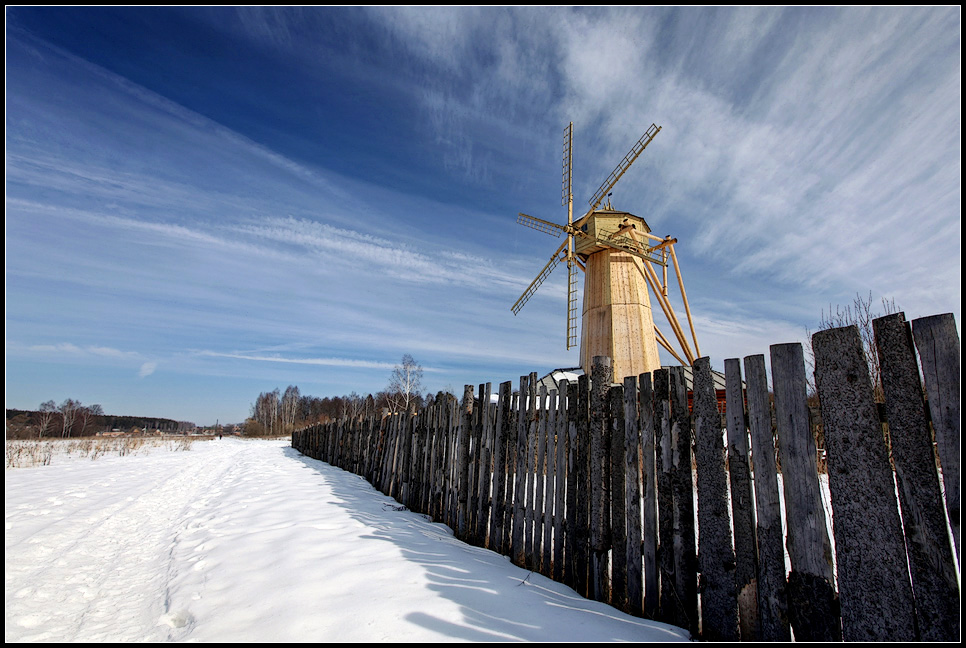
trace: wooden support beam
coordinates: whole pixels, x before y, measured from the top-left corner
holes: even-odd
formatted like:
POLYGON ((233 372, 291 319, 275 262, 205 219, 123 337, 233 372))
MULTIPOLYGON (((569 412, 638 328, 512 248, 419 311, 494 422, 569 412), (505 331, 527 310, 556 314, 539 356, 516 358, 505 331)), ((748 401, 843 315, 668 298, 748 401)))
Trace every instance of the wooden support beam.
POLYGON ((685 308, 686 314, 689 324, 697 355, 701 356, 700 348, 696 336, 692 316, 689 305, 683 280, 673 245, 671 245, 669 249, 681 292, 682 298, 685 308))

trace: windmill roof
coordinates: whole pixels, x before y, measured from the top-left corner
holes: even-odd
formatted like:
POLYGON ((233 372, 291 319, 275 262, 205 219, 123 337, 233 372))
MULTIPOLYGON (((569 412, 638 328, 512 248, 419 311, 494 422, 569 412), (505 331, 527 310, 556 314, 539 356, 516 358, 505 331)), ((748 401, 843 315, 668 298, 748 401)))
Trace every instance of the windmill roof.
POLYGON ((614 209, 605 209, 599 208, 594 210, 594 214, 606 216, 621 216, 619 215, 628 216, 637 219, 643 222, 648 231, 651 231, 651 227, 643 217, 624 210, 614 209))

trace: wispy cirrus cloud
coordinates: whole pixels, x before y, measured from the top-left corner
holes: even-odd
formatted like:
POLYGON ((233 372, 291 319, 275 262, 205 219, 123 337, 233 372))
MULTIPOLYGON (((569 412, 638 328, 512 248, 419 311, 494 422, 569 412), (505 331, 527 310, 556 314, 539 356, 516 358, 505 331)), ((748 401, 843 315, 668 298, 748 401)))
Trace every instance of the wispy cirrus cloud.
MULTIPOLYGON (((197 351, 194 355, 205 357, 223 358, 263 363, 275 363, 316 366, 337 367, 390 370, 394 369, 396 365, 392 363, 346 358, 321 358, 285 357, 278 355, 267 355, 236 353, 229 353, 210 351, 197 351)), ((434 372, 439 370, 432 367, 422 367, 425 372, 434 372)))
POLYGON ((68 342, 54 344, 27 345, 24 349, 36 353, 54 355, 67 355, 76 357, 91 356, 114 359, 133 360, 141 357, 139 353, 131 351, 124 351, 116 348, 94 345, 85 345, 81 346, 68 342))

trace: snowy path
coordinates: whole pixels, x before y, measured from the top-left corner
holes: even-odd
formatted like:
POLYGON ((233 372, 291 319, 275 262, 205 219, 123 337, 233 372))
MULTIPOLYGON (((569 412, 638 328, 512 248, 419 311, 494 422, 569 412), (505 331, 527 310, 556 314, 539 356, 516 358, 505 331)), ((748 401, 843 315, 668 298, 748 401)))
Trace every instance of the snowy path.
POLYGON ((411 512, 395 510, 395 502, 374 490, 360 478, 298 454, 283 442, 227 440, 196 443, 191 451, 74 461, 36 468, 5 471, 5 641, 13 641, 563 641, 670 641, 686 639, 684 631, 620 614, 609 607, 582 599, 566 587, 515 567, 499 555, 455 541, 448 529, 411 512))

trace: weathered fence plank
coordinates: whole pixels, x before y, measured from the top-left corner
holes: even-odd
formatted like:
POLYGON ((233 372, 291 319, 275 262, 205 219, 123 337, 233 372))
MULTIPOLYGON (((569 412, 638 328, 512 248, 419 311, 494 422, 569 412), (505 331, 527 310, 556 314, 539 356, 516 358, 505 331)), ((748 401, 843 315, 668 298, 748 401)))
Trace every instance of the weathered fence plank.
POLYGON ((508 430, 510 426, 509 416, 512 382, 507 381, 500 384, 498 396, 493 467, 493 492, 491 510, 489 545, 490 549, 505 555, 506 549, 504 542, 504 525, 506 501, 507 460, 508 430))
POLYGON ((567 409, 567 476, 566 499, 565 538, 564 560, 565 559, 564 582, 580 594, 581 590, 578 584, 578 567, 577 563, 579 515, 578 510, 578 492, 582 485, 578 479, 578 437, 577 424, 580 378, 577 382, 568 384, 567 409))
POLYGON ((959 622, 960 596, 956 576, 954 551, 950 543, 935 456, 926 417, 917 362, 910 329, 903 315, 899 313, 874 320, 873 326, 885 399, 893 463, 899 487, 898 491, 920 636, 924 641, 956 641, 959 637, 959 622))
POLYGON ((660 590, 660 577, 658 563, 658 516, 657 493, 657 469, 655 461, 655 422, 654 399, 651 373, 643 373, 638 377, 638 404, 641 445, 641 474, 643 539, 642 540, 642 562, 644 585, 644 617, 655 619, 658 613, 660 590))
POLYGON ((592 597, 589 578, 591 518, 590 511, 591 488, 590 483, 590 383, 588 375, 578 376, 576 408, 571 417, 576 423, 576 458, 575 465, 576 481, 574 490, 576 499, 576 515, 574 519, 575 537, 574 541, 575 555, 575 590, 584 597, 592 597))
POLYGON ((623 611, 627 610, 627 522, 628 508, 632 505, 639 507, 639 498, 631 502, 625 497, 625 426, 624 389, 623 385, 612 385, 607 395, 610 424, 609 435, 609 478, 610 522, 611 572, 611 605, 623 611))
POLYGON ((748 435, 746 427, 740 361, 736 359, 725 359, 727 435, 727 458, 730 483, 732 521, 734 530, 735 568, 735 579, 739 616, 741 639, 746 641, 755 640, 759 637, 757 594, 757 552, 754 521, 754 509, 748 450, 748 435))
POLYGON ((682 616, 676 620, 676 625, 688 628, 694 636, 699 632, 696 542, 695 530, 694 487, 692 468, 692 455, 693 435, 688 406, 687 389, 683 367, 671 367, 669 371, 671 406, 671 425, 673 508, 673 532, 675 591, 680 603, 679 612, 682 616))
POLYGON ((609 601, 609 582, 607 564, 610 526, 609 489, 609 448, 610 432, 607 426, 607 396, 612 380, 612 370, 611 359, 605 356, 594 356, 591 379, 590 420, 590 460, 589 464, 590 488, 590 574, 591 598, 604 602, 609 601))
POLYGON ((735 555, 733 550, 725 468, 725 450, 709 357, 695 359, 693 366, 693 405, 696 469, 697 476, 699 557, 702 622, 702 637, 710 640, 737 641, 739 637, 737 595, 735 585, 735 555))
POLYGON ((760 641, 791 641, 787 613, 786 580, 780 497, 775 456, 775 444, 773 435, 764 355, 744 357, 747 400, 754 476, 755 500, 757 519, 756 533, 758 552, 758 567, 757 580, 760 641))
POLYGON ((559 390, 555 431, 556 435, 555 482, 553 536, 553 579, 564 583, 565 555, 566 540, 564 536, 566 513, 568 437, 567 395, 569 390, 569 384, 568 380, 561 380, 558 386, 559 390))
POLYGON ((525 549, 524 534, 526 470, 528 427, 527 407, 529 390, 529 376, 521 376, 517 408, 517 431, 513 499, 513 509, 511 543, 511 558, 514 563, 521 567, 525 566, 525 549))
POLYGON ((813 337, 816 369, 816 383, 822 410, 830 488, 835 519, 836 555, 843 635, 847 641, 910 641, 916 639, 914 605, 906 562, 905 549, 895 494, 895 485, 875 404, 872 385, 857 326, 818 331, 813 337))
POLYGON ((537 393, 537 374, 530 374, 529 400, 527 411, 527 458, 525 472, 524 514, 524 554, 525 566, 531 570, 535 569, 534 541, 535 525, 535 467, 537 440, 539 426, 540 406, 537 393))
MULTIPOLYGON (((470 456, 470 442, 472 425, 474 390, 472 385, 465 385, 462 401, 457 446, 458 451, 457 458, 457 469, 458 473, 457 492, 471 493, 471 489, 468 486, 470 470, 469 462, 470 456)), ((457 537, 466 540, 469 524, 468 515, 469 507, 465 497, 457 497, 457 537)))
POLYGON ((957 561, 961 566, 960 523, 960 510, 961 376, 961 351, 960 340, 953 315, 948 313, 913 320, 912 329, 922 366, 927 397, 941 465, 947 510, 957 553, 957 561))
POLYGON ((770 347, 775 406, 788 534, 787 545, 792 567, 787 588, 789 619, 797 640, 822 641, 841 640, 838 599, 835 593, 831 546, 829 542, 817 471, 816 448, 808 418, 803 350, 800 343, 774 345, 770 347))
POLYGON ((641 478, 641 450, 638 405, 638 376, 629 376, 624 379, 624 479, 624 498, 626 509, 626 542, 624 547, 627 578, 627 600, 626 611, 636 616, 643 615, 642 555, 641 498, 640 482, 641 478))
POLYGON ((547 390, 546 385, 541 385, 538 399, 535 456, 533 513, 532 517, 533 535, 532 543, 533 547, 533 569, 544 574, 543 555, 543 536, 545 513, 545 499, 544 495, 545 487, 546 463, 547 427, 549 410, 547 402, 547 390))
POLYGON ((542 499, 543 515, 542 520, 543 536, 541 540, 541 573, 551 578, 553 577, 553 552, 552 548, 553 538, 554 510, 556 486, 556 444, 557 390, 549 390, 546 410, 546 425, 543 431, 543 437, 545 441, 545 449, 541 456, 545 456, 545 467, 544 478, 537 484, 543 484, 544 490, 542 499))
POLYGON ((655 453, 658 509, 658 560, 660 572, 660 591, 658 615, 659 620, 672 624, 685 616, 680 612, 681 602, 675 591, 675 549, 673 540, 674 532, 674 491, 672 475, 672 447, 669 369, 661 369, 654 372, 654 405, 656 444, 655 453))

